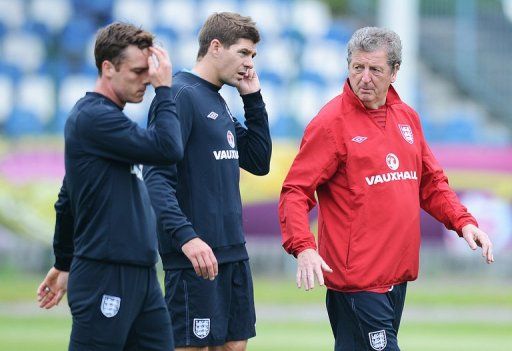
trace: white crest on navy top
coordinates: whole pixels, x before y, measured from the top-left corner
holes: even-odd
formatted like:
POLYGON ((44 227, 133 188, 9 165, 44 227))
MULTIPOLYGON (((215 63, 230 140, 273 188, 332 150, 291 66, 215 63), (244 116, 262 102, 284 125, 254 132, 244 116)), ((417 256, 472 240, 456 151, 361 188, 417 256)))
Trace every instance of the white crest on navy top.
POLYGON ((228 130, 227 133, 227 138, 228 144, 232 147, 230 148, 235 148, 235 140, 234 136, 232 132, 228 130))
POLYGON ((386 163, 391 170, 397 170, 399 166, 399 161, 398 157, 394 154, 393 153, 389 153, 386 157, 386 163))
POLYGON ((387 344, 387 340, 385 330, 378 330, 380 331, 370 332, 369 334, 369 338, 371 347, 375 350, 379 351, 384 350, 387 344))
POLYGON ((210 329, 210 320, 209 318, 197 319, 199 318, 194 318, 193 323, 193 332, 195 336, 201 339, 203 339, 209 335, 210 329))
POLYGON ((218 116, 218 114, 216 112, 212 111, 207 115, 207 118, 209 118, 213 120, 216 120, 218 116))
POLYGON ((402 124, 398 124, 399 129, 401 133, 404 138, 408 143, 413 144, 414 142, 414 138, 412 130, 410 126, 408 125, 402 124))
POLYGON ((135 175, 139 180, 143 181, 142 165, 132 165, 130 168, 130 173, 135 175))
POLYGON ((121 300, 121 298, 119 297, 107 295, 103 295, 103 296, 101 304, 101 311, 107 318, 111 318, 115 316, 118 312, 120 308, 121 300))
POLYGON ((360 143, 365 142, 363 141, 367 140, 367 137, 361 136, 357 136, 351 139, 351 140, 355 142, 360 143))

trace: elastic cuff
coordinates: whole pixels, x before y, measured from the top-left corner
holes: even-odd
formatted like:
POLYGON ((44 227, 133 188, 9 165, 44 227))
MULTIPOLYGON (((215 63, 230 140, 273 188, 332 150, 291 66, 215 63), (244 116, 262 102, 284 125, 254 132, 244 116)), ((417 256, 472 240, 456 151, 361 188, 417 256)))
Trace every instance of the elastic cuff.
POLYGON ((56 256, 55 258, 55 262, 54 267, 57 269, 61 271, 69 272, 72 260, 72 257, 60 257, 56 256))
POLYGON ((299 254, 307 249, 312 249, 317 250, 316 244, 310 244, 308 245, 303 245, 298 248, 293 252, 293 255, 296 259, 299 254))
POLYGON ((183 245, 187 242, 194 238, 198 237, 194 230, 191 226, 185 226, 175 231, 173 235, 173 242, 176 248, 180 250, 183 245))
POLYGON ((263 99, 261 93, 261 89, 256 92, 244 95, 241 95, 243 102, 243 104, 245 108, 249 108, 261 105, 263 105, 263 99))
POLYGON ((155 94, 156 94, 155 98, 161 99, 159 98, 170 99, 171 97, 171 88, 167 86, 160 86, 155 89, 155 94))

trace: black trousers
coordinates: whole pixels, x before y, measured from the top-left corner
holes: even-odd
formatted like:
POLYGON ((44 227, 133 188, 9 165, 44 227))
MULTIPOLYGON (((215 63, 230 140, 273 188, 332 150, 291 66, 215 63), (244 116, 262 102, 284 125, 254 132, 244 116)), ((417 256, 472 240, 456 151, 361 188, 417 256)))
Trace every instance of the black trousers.
POLYGON ((335 339, 335 351, 370 351, 374 350, 399 351, 397 336, 405 300, 407 283, 403 283, 394 287, 386 293, 363 292, 345 293, 332 290, 327 290, 326 304, 331 326, 335 339))

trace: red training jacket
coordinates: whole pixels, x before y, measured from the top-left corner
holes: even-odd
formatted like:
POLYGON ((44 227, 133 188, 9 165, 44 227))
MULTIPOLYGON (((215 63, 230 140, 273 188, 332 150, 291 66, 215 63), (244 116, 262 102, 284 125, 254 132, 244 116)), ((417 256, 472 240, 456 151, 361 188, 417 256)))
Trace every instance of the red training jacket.
POLYGON ((458 199, 454 191, 449 187, 447 178, 425 141, 417 113, 402 101, 391 85, 389 89, 386 102, 387 107, 386 128, 381 128, 375 123, 346 81, 343 92, 325 105, 307 127, 298 153, 284 182, 279 203, 279 210, 283 247, 287 252, 296 256, 307 248, 317 249, 314 236, 309 229, 308 212, 316 205, 315 192, 317 193, 319 206, 318 233, 318 253, 335 272, 324 274, 326 286, 331 289, 345 292, 360 291, 386 292, 390 286, 416 279, 418 274, 420 237, 420 206, 449 229, 456 230, 461 236, 461 227, 471 223, 477 225, 476 221, 458 199))

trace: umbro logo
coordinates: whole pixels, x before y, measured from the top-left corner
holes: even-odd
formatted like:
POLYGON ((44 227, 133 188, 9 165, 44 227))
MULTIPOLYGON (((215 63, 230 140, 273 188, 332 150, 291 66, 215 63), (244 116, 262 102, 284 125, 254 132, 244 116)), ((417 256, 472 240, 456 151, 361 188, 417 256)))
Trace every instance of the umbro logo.
POLYGON ((219 115, 215 112, 214 111, 210 112, 207 116, 207 118, 209 118, 213 120, 216 120, 218 116, 219 115))
POLYGON ((363 141, 367 140, 367 137, 361 136, 357 136, 352 139, 351 140, 355 142, 360 143, 365 142, 363 141))

